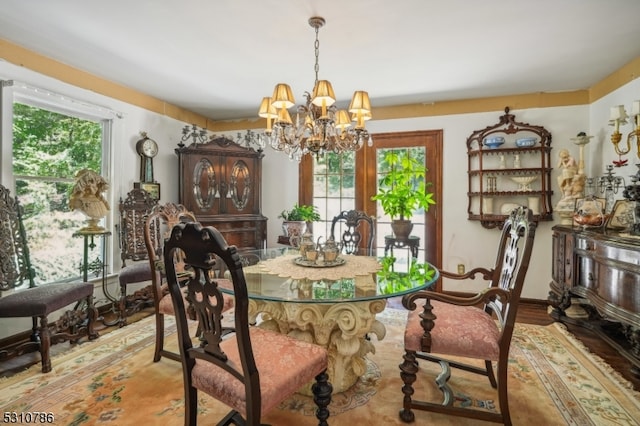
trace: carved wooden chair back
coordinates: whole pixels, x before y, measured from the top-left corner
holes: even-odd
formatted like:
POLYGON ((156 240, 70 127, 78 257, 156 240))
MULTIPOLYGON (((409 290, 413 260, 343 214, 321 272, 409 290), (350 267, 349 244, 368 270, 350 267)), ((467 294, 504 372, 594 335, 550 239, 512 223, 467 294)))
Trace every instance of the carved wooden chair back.
POLYGON ((168 284, 176 315, 185 390, 185 425, 196 425, 198 390, 204 392, 230 406, 233 410, 218 424, 233 424, 260 425, 260 417, 316 377, 313 387, 314 399, 318 407, 316 415, 320 425, 326 425, 329 413, 327 407, 331 397, 331 386, 327 381, 328 354, 325 348, 269 330, 249 326, 249 301, 242 260, 235 246, 228 246, 221 233, 212 227, 203 227, 198 223, 185 223, 174 226, 170 239, 165 242, 164 253, 168 284), (201 331, 201 344, 197 348, 193 346, 178 269, 178 252, 182 256, 188 270, 192 272, 186 280, 187 298, 194 307, 201 331), (224 303, 219 280, 211 273, 213 269, 225 269, 230 276, 235 300, 234 322, 226 326, 223 320, 224 303), (218 268, 217 262, 224 262, 224 268, 218 268), (230 329, 236 333, 224 333, 230 329))
MULTIPOLYGON (((91 339, 97 338, 98 334, 94 330, 94 323, 97 318, 97 312, 93 304, 93 283, 58 283, 35 286, 35 272, 31 264, 26 234, 22 221, 22 211, 17 198, 12 198, 8 189, 0 184, 0 318, 32 318, 32 329, 30 338, 26 341, 20 340, 5 347, 0 347, 0 354, 4 360, 12 358, 32 350, 38 350, 41 355, 42 373, 51 372, 50 348, 51 342, 78 341, 82 336, 87 336, 91 339), (63 314, 64 320, 49 324, 48 315, 67 307, 72 304, 76 306, 63 314), (27 281, 29 286, 23 286, 27 281)), ((10 337, 7 342, 15 342, 10 337)))
POLYGON ((11 197, 8 189, 0 184, 0 239, 1 243, 0 248, 0 296, 2 291, 7 291, 22 286, 25 282, 28 283, 28 287, 35 287, 35 272, 31 264, 29 252, 24 228, 21 215, 22 210, 17 198, 11 197))
POLYGON ((364 212, 356 210, 343 211, 338 215, 333 218, 331 226, 331 235, 337 243, 342 243, 342 252, 346 254, 356 254, 364 252, 369 256, 373 255, 375 234, 375 225, 373 219, 364 212), (342 232, 339 239, 336 235, 336 227, 342 232))
POLYGON ((146 282, 152 280, 152 272, 147 263, 142 261, 148 259, 147 251, 144 238, 144 232, 145 220, 157 202, 146 190, 135 188, 129 192, 124 200, 120 199, 119 208, 120 214, 119 233, 119 241, 121 253, 122 267, 119 272, 120 298, 118 302, 118 315, 117 322, 121 327, 127 324, 127 316, 142 309, 153 305, 153 298, 149 288, 144 288, 128 296, 127 285, 146 282), (127 259, 132 261, 127 265, 127 259))
MULTIPOLYGON (((146 217, 144 225, 144 238, 149 267, 152 271, 151 284, 155 308, 156 326, 156 345, 154 355, 154 362, 159 361, 162 356, 179 361, 179 355, 164 349, 164 314, 174 315, 173 308, 167 287, 163 284, 165 275, 164 271, 163 250, 164 241, 170 236, 171 229, 180 222, 196 222, 195 215, 181 204, 167 203, 155 205, 146 217)), ((181 258, 177 259, 177 267, 181 274, 185 272, 181 258)))
POLYGON ((148 259, 147 252, 144 240, 144 226, 146 218, 157 202, 146 190, 135 188, 128 192, 124 200, 120 197, 119 208, 120 215, 119 230, 119 242, 121 253, 122 267, 126 266, 126 261, 131 260, 135 261, 148 259))
POLYGON ((403 305, 410 310, 405 333, 405 354, 400 368, 403 381, 404 404, 399 416, 406 422, 414 421, 413 408, 507 424, 511 424, 508 405, 507 374, 509 351, 521 294, 529 264, 537 225, 528 207, 520 206, 512 211, 503 226, 498 246, 495 265, 491 268, 477 267, 462 275, 440 270, 440 276, 458 280, 473 279, 479 274, 490 283, 489 287, 471 297, 459 297, 428 291, 417 292, 403 297, 403 305), (456 368, 486 376, 493 387, 498 389, 500 412, 491 412, 455 406, 453 392, 447 382, 451 374, 450 367, 456 368), (443 371, 435 380, 444 396, 442 404, 413 400, 413 382, 417 379, 418 366, 417 359, 440 363, 443 371), (482 368, 465 363, 464 358, 483 359, 486 367, 482 368), (417 305, 416 301, 424 301, 423 309, 416 309, 417 305), (451 356, 458 357, 457 362, 446 358, 451 356), (497 363, 497 379, 494 373, 494 363, 497 363))

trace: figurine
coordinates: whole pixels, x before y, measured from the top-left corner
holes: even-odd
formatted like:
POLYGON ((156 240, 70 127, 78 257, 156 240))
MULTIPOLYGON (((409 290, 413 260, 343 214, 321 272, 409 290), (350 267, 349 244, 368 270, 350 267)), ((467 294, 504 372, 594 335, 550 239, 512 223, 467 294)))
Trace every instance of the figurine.
POLYGON ((558 166, 561 170, 561 175, 557 179, 561 194, 571 194, 571 187, 574 177, 578 171, 578 165, 576 161, 569 153, 568 149, 562 149, 559 153, 559 159, 558 166))
POLYGON ((104 178, 92 170, 86 169, 82 169, 75 176, 76 181, 73 188, 69 201, 69 206, 71 210, 81 210, 88 218, 88 225, 80 230, 84 232, 100 232, 105 231, 103 227, 98 226, 98 221, 109 213, 110 206, 102 193, 108 190, 108 183, 104 178))

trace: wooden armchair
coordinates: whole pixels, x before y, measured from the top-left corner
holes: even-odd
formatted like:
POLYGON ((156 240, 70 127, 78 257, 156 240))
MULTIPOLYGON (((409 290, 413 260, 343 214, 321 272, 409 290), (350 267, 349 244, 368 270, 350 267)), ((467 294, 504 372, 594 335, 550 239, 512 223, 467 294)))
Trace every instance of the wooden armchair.
POLYGON ((373 219, 364 212, 355 210, 343 211, 338 215, 333 218, 331 228, 331 235, 337 243, 342 243, 342 252, 348 254, 357 254, 360 250, 364 250, 369 256, 373 255, 375 232, 375 227, 373 219), (342 233, 339 239, 335 235, 336 226, 340 227, 342 224, 342 233))
POLYGON ((405 331, 405 353, 400 366, 404 398, 400 417, 405 423, 416 420, 412 408, 511 425, 508 405, 507 372, 510 346, 521 292, 528 267, 534 240, 536 226, 531 211, 525 207, 519 207, 512 212, 503 227, 495 265, 492 269, 476 268, 462 275, 441 271, 441 276, 454 279, 472 279, 479 273, 491 285, 473 297, 459 297, 428 291, 417 292, 403 296, 403 305, 410 310, 405 331), (500 412, 496 413, 454 405, 454 396, 448 382, 451 376, 451 367, 487 376, 492 387, 497 388, 500 412), (443 393, 443 400, 441 404, 414 399, 413 383, 418 379, 418 359, 439 363, 443 371, 434 380, 443 393), (484 360, 484 368, 468 364, 462 358, 484 360), (416 309, 418 301, 424 301, 423 309, 416 309), (448 360, 444 356, 455 356, 459 361, 448 360), (493 362, 497 363, 497 379, 494 373, 493 362))
POLYGON ((17 343, 8 347, 0 348, 0 360, 12 358, 34 349, 38 350, 41 355, 42 373, 49 373, 52 369, 50 354, 50 345, 57 342, 70 341, 75 344, 83 336, 93 339, 99 337, 93 327, 98 315, 93 303, 93 283, 55 283, 39 286, 35 285, 35 273, 31 265, 25 231, 22 225, 21 210, 18 200, 11 197, 8 189, 0 184, 0 318, 32 318, 32 329, 29 341, 17 343), (59 320, 50 324, 47 317, 52 313, 75 303, 74 309, 65 312, 59 320), (21 288, 26 281, 29 288, 21 288))
POLYGON ((212 227, 203 228, 198 222, 176 225, 164 246, 164 256, 168 283, 177 321, 185 391, 185 425, 195 425, 197 418, 198 390, 207 393, 233 409, 218 425, 238 424, 260 426, 261 414, 267 412, 315 378, 312 388, 317 408, 316 415, 320 425, 327 425, 332 388, 327 379, 328 353, 325 348, 269 330, 249 326, 248 314, 249 298, 241 259, 235 246, 228 246, 219 231, 212 227), (211 273, 214 269, 226 269, 231 279, 235 296, 234 333, 224 333, 230 329, 223 326, 223 296, 218 286, 220 280, 211 273), (202 333, 199 346, 193 346, 178 274, 180 266, 176 258, 182 258, 186 268, 192 272, 186 284, 188 291, 187 298, 194 307, 202 333), (225 267, 220 268, 217 262, 223 262, 225 267))
POLYGON ((135 188, 129 192, 124 200, 120 199, 119 208, 120 215, 119 234, 119 241, 121 253, 122 267, 119 274, 120 297, 118 301, 118 317, 117 321, 120 326, 126 325, 128 315, 153 304, 153 297, 150 291, 143 289, 127 297, 127 289, 129 285, 137 283, 148 282, 152 280, 152 271, 149 266, 147 249, 144 240, 144 225, 147 217, 157 202, 149 193, 142 189, 135 188), (128 264, 128 260, 133 262, 128 264))

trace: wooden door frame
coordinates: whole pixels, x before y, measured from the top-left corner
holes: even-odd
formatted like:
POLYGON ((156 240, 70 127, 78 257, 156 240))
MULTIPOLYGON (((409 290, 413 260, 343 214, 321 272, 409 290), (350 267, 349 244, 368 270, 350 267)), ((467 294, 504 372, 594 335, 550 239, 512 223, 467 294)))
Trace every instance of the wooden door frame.
MULTIPOLYGON (((431 190, 434 194, 436 202, 425 215, 425 229, 432 229, 435 234, 431 240, 423 240, 426 259, 440 269, 442 262, 442 192, 443 148, 443 130, 433 130, 380 133, 372 135, 374 143, 373 147, 365 146, 362 162, 356 165, 365 171, 364 181, 367 186, 367 193, 374 193, 377 187, 375 158, 376 148, 391 148, 407 146, 424 146, 426 150, 426 160, 428 170, 426 176, 427 181, 432 183, 431 190), (416 145, 416 139, 422 140, 420 144, 416 145), (411 140, 410 144, 405 142, 411 140), (372 160, 375 164, 370 164, 372 160)), ((363 200, 365 211, 370 214, 375 215, 376 211, 376 202, 370 199, 363 200)))
MULTIPOLYGON (((433 241, 425 241, 425 237, 420 239, 424 242, 425 257, 437 268, 442 268, 442 193, 443 159, 443 129, 418 131, 378 133, 371 136, 374 142, 372 147, 366 146, 356 153, 356 182, 361 182, 366 190, 357 192, 355 202, 356 209, 361 210, 374 217, 376 216, 376 202, 366 197, 364 193, 374 193, 377 186, 376 175, 375 153, 377 148, 390 148, 406 146, 402 143, 410 139, 415 147, 415 139, 421 139, 425 142, 419 146, 426 147, 426 159, 428 166, 426 180, 432 183, 432 190, 436 202, 425 215, 425 228, 433 229, 435 233, 433 241)), ((299 192, 298 203, 303 204, 311 204, 313 200, 313 176, 312 172, 313 162, 311 155, 305 155, 299 165, 299 192)), ((441 280, 438 280, 436 287, 437 292, 441 289, 441 280)))

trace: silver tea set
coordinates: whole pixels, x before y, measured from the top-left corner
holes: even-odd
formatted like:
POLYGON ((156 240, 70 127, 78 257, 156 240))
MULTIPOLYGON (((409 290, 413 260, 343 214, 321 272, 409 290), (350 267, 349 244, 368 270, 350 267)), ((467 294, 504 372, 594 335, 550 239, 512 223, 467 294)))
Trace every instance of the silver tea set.
POLYGON ((341 244, 338 244, 333 237, 329 237, 324 244, 321 244, 322 236, 318 237, 316 244, 313 240, 313 235, 309 233, 305 233, 302 237, 299 246, 299 251, 302 258, 306 261, 316 263, 320 257, 323 259, 324 263, 332 263, 336 261, 342 249, 341 244))

